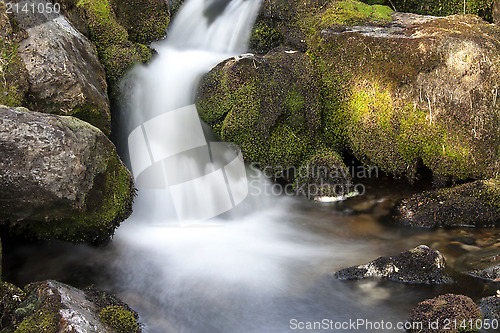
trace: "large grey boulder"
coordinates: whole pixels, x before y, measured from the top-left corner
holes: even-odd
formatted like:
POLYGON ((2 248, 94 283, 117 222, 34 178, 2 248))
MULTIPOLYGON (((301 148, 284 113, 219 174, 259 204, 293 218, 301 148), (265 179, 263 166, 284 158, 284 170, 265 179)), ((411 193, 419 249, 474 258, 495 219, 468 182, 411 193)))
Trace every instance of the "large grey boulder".
MULTIPOLYGON (((27 99, 27 105, 34 111, 64 115, 71 115, 84 120, 96 126, 106 134, 110 134, 110 110, 105 73, 99 62, 95 48, 88 39, 73 27, 64 16, 53 12, 35 10, 30 12, 14 11, 14 18, 18 25, 27 32, 28 37, 21 42, 17 51, 28 73, 29 89, 27 99)), ((18 2, 21 9, 25 4, 30 8, 41 8, 49 3, 45 0, 23 0, 18 2)))
POLYGON ((105 135, 95 127, 76 118, 44 114, 30 111, 23 108, 12 108, 0 106, 0 223, 9 224, 12 229, 42 238, 75 241, 99 242, 106 240, 112 235, 115 228, 130 214, 134 191, 132 177, 120 160, 113 145, 105 135))

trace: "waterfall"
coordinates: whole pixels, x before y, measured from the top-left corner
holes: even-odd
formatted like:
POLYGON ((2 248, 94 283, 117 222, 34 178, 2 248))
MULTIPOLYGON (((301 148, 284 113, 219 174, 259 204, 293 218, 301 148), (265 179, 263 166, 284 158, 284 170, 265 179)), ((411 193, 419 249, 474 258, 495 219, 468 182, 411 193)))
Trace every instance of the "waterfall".
POLYGON ((122 86, 128 88, 126 123, 125 130, 128 134, 128 147, 131 167, 139 190, 139 197, 134 209, 145 218, 158 222, 171 221, 176 215, 180 221, 196 221, 211 218, 230 210, 242 202, 248 194, 248 186, 241 154, 231 146, 213 142, 208 129, 200 123, 194 103, 195 90, 202 75, 223 60, 240 54, 246 50, 251 30, 260 6, 260 0, 234 0, 230 2, 223 0, 189 0, 183 7, 174 20, 167 39, 153 45, 158 53, 150 65, 137 67, 122 86))

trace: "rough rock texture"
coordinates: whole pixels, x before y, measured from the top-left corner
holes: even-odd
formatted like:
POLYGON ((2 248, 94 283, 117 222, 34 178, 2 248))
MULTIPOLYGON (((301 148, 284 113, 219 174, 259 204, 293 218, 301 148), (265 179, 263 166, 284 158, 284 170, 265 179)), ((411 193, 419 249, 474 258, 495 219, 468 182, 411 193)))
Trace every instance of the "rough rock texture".
POLYGON ((106 241, 113 233, 115 228, 130 214, 134 191, 132 177, 120 160, 113 145, 100 130, 74 117, 63 117, 32 112, 27 109, 0 107, 0 207, 0 222, 9 224, 12 229, 47 239, 53 238, 62 240, 95 242, 106 241))
POLYGON ((258 163, 261 168, 285 169, 299 166, 310 157, 317 146, 320 137, 321 113, 318 102, 319 98, 319 88, 317 79, 312 70, 312 64, 305 54, 283 48, 274 50, 264 57, 250 56, 229 59, 215 67, 205 78, 198 92, 198 108, 201 118, 210 125, 222 139, 240 145, 245 161, 258 163))
POLYGON ((425 245, 421 245, 411 250, 402 253, 396 256, 386 257, 381 257, 373 261, 363 265, 355 266, 343 269, 335 273, 335 277, 342 279, 355 279, 378 278, 388 279, 399 282, 417 284, 437 284, 450 283, 451 279, 444 273, 445 265, 444 257, 437 251, 431 249, 425 245))
POLYGON ((398 205, 396 209, 396 219, 398 223, 409 226, 429 228, 440 227, 474 226, 479 227, 491 227, 498 226, 500 222, 500 180, 491 179, 490 180, 478 181, 450 188, 436 190, 414 195, 411 198, 402 200, 398 205))
POLYGON ((422 329, 409 330, 409 332, 420 333, 469 332, 477 331, 476 320, 480 320, 482 317, 479 307, 468 297, 463 295, 445 294, 434 298, 425 300, 419 303, 410 313, 410 322, 424 324, 422 329), (456 327, 453 323, 457 323, 456 327))
POLYGON ((496 25, 500 24, 500 1, 498 0, 496 0, 494 3, 492 11, 493 20, 496 25))
POLYGON ((496 249, 497 250, 482 250, 473 252, 462 256, 457 259, 454 264, 454 268, 457 272, 475 277, 491 282, 500 282, 500 250, 496 249))
POLYGON ((15 328, 16 333, 52 332, 57 333, 69 332, 92 333, 140 333, 141 330, 137 321, 137 314, 125 306, 117 305, 112 308, 116 311, 114 321, 109 323, 106 319, 106 313, 109 309, 100 307, 87 298, 84 292, 70 286, 50 280, 29 285, 22 291, 9 284, 9 293, 10 299, 3 297, 0 309, 7 305, 10 312, 6 312, 6 327, 15 328))
POLYGON ((495 295, 495 296, 486 297, 481 299, 479 302, 479 306, 483 315, 484 319, 494 319, 499 320, 500 318, 500 299, 499 295, 495 295))
POLYGON ((354 26, 346 27, 333 25, 311 35, 312 55, 321 72, 325 86, 324 94, 327 111, 326 121, 336 125, 323 130, 335 136, 347 136, 347 145, 357 158, 370 164, 376 164, 384 171, 414 179, 417 166, 424 165, 438 178, 481 178, 494 177, 500 170, 499 148, 500 142, 498 91, 500 79, 500 28, 483 21, 474 16, 454 16, 436 19, 394 13, 395 22, 385 27, 354 26))
MULTIPOLYGON (((65 115, 72 115, 93 124, 107 134, 110 134, 111 121, 105 74, 100 64, 94 47, 87 38, 73 28, 69 22, 62 16, 55 13, 47 13, 14 11, 14 18, 19 26, 27 32, 28 37, 20 43, 17 52, 27 70, 29 86, 27 104, 34 111, 65 115)), ((46 0, 23 0, 18 3, 21 8, 25 5, 31 6, 46 5, 46 0)))

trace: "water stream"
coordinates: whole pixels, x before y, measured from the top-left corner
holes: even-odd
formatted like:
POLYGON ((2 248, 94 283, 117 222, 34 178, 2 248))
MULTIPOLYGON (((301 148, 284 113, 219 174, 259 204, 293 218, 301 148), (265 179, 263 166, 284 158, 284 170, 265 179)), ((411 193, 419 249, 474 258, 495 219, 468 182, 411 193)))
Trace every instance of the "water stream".
MULTIPOLYGON (((179 223, 171 194, 165 181, 158 181, 158 188, 140 188, 132 217, 119 228, 112 243, 105 248, 93 248, 56 242, 36 246, 18 247, 15 253, 7 254, 5 271, 18 273, 7 278, 20 285, 35 280, 56 279, 82 287, 94 282, 97 287, 113 291, 140 313, 140 318, 146 333, 264 333, 332 331, 351 332, 404 332, 395 328, 397 322, 405 322, 412 307, 421 300, 454 288, 465 290, 463 286, 440 287, 412 286, 389 282, 363 281, 350 282, 333 279, 329 274, 341 268, 363 263, 382 255, 391 255, 421 244, 439 247, 451 261, 457 253, 445 252, 452 234, 444 236, 438 232, 415 233, 394 228, 387 224, 390 209, 396 200, 419 190, 387 179, 368 184, 365 196, 334 204, 319 204, 296 198, 268 196, 248 199, 234 211, 209 220, 195 223, 179 223), (393 328, 369 329, 364 326, 335 329, 335 324, 351 321, 390 322, 393 328), (298 329, 300 324, 326 320, 332 329, 298 329)), ((137 68, 125 83, 129 97, 124 131, 128 134, 142 124, 163 114, 192 104, 197 83, 201 76, 222 60, 246 52, 246 42, 260 4, 258 0, 233 0, 226 5, 202 0, 189 0, 176 17, 167 39, 154 45, 159 53, 151 64, 137 68)), ((167 139, 174 142, 193 129, 188 127, 165 133, 167 139)), ((199 162, 197 158, 185 156, 186 163, 199 162)), ((213 140, 205 130, 205 140, 213 140)), ((194 119, 194 129, 201 125, 194 119)))

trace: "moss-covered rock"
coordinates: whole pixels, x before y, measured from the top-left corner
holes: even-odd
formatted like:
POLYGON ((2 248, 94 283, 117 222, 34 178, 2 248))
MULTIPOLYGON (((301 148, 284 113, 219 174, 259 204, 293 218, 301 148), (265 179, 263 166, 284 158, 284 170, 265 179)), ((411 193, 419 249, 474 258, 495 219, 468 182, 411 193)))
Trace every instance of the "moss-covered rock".
POLYGON ((32 112, 27 109, 0 107, 0 203, 3 208, 0 214, 0 223, 9 224, 12 231, 47 239, 57 239, 78 242, 102 242, 109 239, 118 225, 130 215, 132 202, 135 192, 131 175, 120 160, 113 145, 101 131, 89 124, 72 117, 63 117, 32 112))
POLYGON ((354 191, 352 184, 352 176, 344 163, 341 156, 333 150, 328 148, 322 148, 309 159, 300 166, 297 173, 295 183, 298 193, 308 196, 309 198, 338 197, 345 197, 354 191))
POLYGON ((490 180, 478 181, 450 188, 440 189, 414 195, 411 198, 402 200, 398 205, 396 209, 396 219, 398 223, 413 227, 422 227, 426 228, 443 227, 456 227, 461 226, 470 227, 474 226, 479 227, 494 227, 500 225, 500 180, 491 179, 490 180))
POLYGON ((225 141, 236 143, 241 147, 245 161, 258 163, 262 168, 271 168, 283 169, 300 166, 312 153, 319 142, 321 123, 321 114, 318 103, 319 97, 318 81, 311 68, 312 64, 305 54, 283 48, 279 48, 262 57, 233 58, 221 63, 205 77, 198 93, 198 108, 201 118, 215 129, 217 134, 225 141))
POLYGON ((5 329, 11 332, 19 323, 18 319, 15 312, 22 302, 25 297, 25 293, 19 288, 9 283, 5 282, 0 282, 0 327, 5 329))
POLYGON ((451 332, 455 333, 462 332, 475 332, 481 327, 480 322, 482 315, 478 306, 468 297, 463 295, 445 294, 434 298, 425 300, 419 303, 410 313, 410 323, 421 323, 421 328, 414 324, 415 328, 408 331, 410 332, 417 333, 438 333, 451 332))
POLYGON ((445 267, 445 263, 444 258, 439 251, 435 251, 424 245, 421 245, 411 250, 403 252, 398 255, 389 257, 381 257, 369 263, 343 269, 335 273, 335 277, 341 279, 364 279, 371 278, 386 279, 398 282, 417 284, 431 284, 429 285, 449 283, 453 280, 444 273, 445 267))
POLYGON ((7 332, 24 333, 42 332, 47 333, 77 332, 94 333, 138 333, 142 331, 137 321, 137 314, 125 306, 118 306, 112 307, 105 313, 91 300, 87 299, 86 294, 82 291, 68 285, 49 280, 47 281, 33 283, 25 287, 23 291, 11 285, 4 284, 0 285, 1 291, 6 291, 6 296, 1 298, 0 310, 5 310, 3 301, 13 295, 14 302, 10 302, 9 312, 3 312, 14 318, 7 326, 2 326, 7 332))
POLYGON ((499 118, 496 88, 500 79, 498 68, 500 29, 472 16, 457 16, 441 19, 424 19, 418 23, 405 15, 396 15, 398 25, 404 25, 405 30, 394 25, 383 28, 360 27, 334 28, 316 34, 317 42, 310 52, 325 82, 323 100, 327 114, 335 119, 334 136, 345 136, 349 147, 360 160, 376 164, 384 171, 398 175, 404 174, 413 180, 418 162, 431 169, 436 177, 446 178, 493 177, 499 172, 499 158, 498 152, 500 133, 497 125, 499 118))

